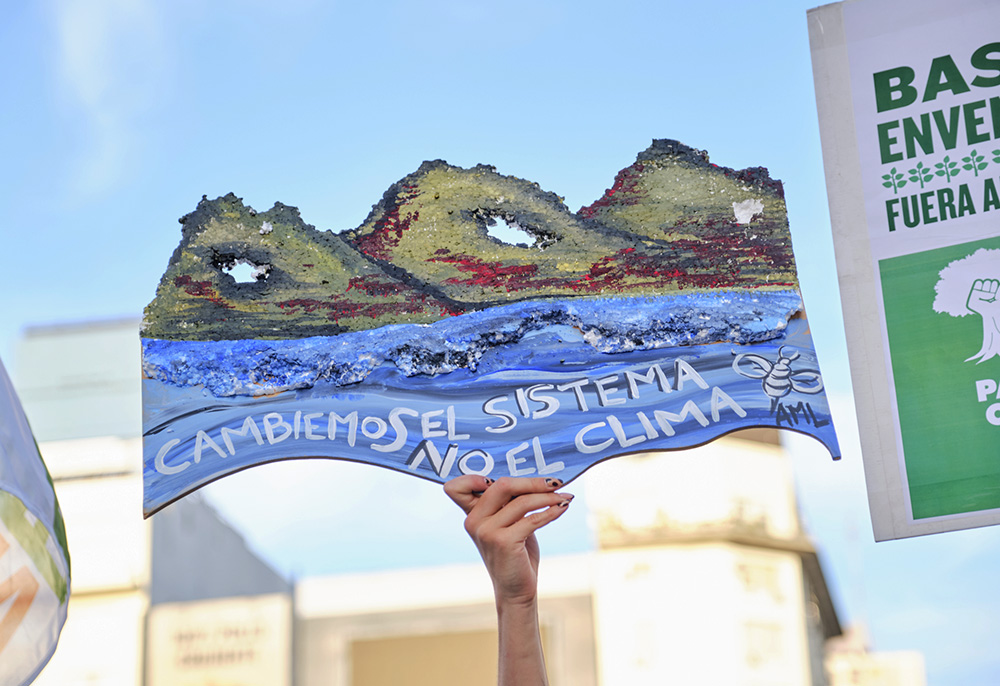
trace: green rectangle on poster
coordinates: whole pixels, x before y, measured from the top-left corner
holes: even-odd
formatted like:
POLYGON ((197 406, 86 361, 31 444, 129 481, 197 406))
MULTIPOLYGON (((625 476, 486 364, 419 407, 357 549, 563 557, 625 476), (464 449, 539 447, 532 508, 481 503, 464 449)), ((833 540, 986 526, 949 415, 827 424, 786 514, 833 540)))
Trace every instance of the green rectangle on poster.
POLYGON ((879 263, 888 338, 907 481, 914 520, 1000 508, 1000 360, 1000 294, 995 293, 1000 282, 1000 238, 993 238, 886 259, 879 263))

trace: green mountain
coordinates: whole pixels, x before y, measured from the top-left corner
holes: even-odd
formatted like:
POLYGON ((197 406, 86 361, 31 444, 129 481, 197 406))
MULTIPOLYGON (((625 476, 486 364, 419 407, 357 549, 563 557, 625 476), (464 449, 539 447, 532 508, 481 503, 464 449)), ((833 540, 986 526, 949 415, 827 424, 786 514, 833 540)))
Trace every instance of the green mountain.
POLYGON ((737 171, 709 163, 707 154, 674 141, 657 140, 617 177, 601 199, 573 214, 560 198, 531 182, 502 174, 486 164, 463 170, 440 160, 428 162, 390 187, 359 228, 341 233, 321 232, 303 222, 296 209, 280 203, 259 214, 231 194, 211 201, 204 198, 193 213, 182 218, 182 239, 147 310, 142 335, 153 338, 197 340, 252 338, 295 338, 369 329, 396 323, 428 323, 469 310, 529 299, 666 294, 681 291, 797 287, 797 281, 781 185, 760 168, 737 171), (500 221, 521 229, 532 237, 531 244, 512 245, 490 236, 490 226, 500 221), (228 272, 239 262, 253 267, 256 279, 241 284, 228 272))

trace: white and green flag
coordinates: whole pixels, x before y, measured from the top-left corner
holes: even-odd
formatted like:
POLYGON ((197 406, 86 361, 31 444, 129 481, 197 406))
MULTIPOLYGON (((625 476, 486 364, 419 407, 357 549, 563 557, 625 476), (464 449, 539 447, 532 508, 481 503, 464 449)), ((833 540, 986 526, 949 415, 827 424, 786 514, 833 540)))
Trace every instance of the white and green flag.
POLYGON ((0 361, 0 684, 28 684, 35 678, 53 654, 66 616, 70 585, 70 565, 62 516, 52 484, 17 396, 3 366, 0 361))

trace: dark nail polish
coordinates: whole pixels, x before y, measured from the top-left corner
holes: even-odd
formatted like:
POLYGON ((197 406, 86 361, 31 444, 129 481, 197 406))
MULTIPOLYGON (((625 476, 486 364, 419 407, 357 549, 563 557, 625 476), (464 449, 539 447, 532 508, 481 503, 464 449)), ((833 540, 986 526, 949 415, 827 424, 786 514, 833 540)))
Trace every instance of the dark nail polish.
POLYGON ((558 504, 558 507, 562 508, 566 508, 570 504, 570 500, 564 500, 558 504))
POLYGON ((563 481, 559 479, 555 478, 546 478, 546 484, 551 487, 558 488, 563 485, 563 481))

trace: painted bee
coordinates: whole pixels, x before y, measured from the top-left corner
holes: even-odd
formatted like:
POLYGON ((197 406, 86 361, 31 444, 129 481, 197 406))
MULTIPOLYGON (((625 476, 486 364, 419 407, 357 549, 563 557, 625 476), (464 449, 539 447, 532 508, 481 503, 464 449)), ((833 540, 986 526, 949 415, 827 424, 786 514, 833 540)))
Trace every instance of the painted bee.
POLYGON ((818 394, 823 388, 823 382, 818 370, 792 370, 791 363, 799 357, 800 353, 796 351, 786 354, 785 351, 788 346, 779 347, 777 360, 773 363, 762 356, 752 353, 741 353, 736 355, 732 365, 734 371, 744 377, 754 379, 763 379, 762 387, 766 395, 773 399, 781 398, 793 391, 808 394, 818 394), (743 369, 740 365, 744 359, 752 365, 752 369, 743 369))

